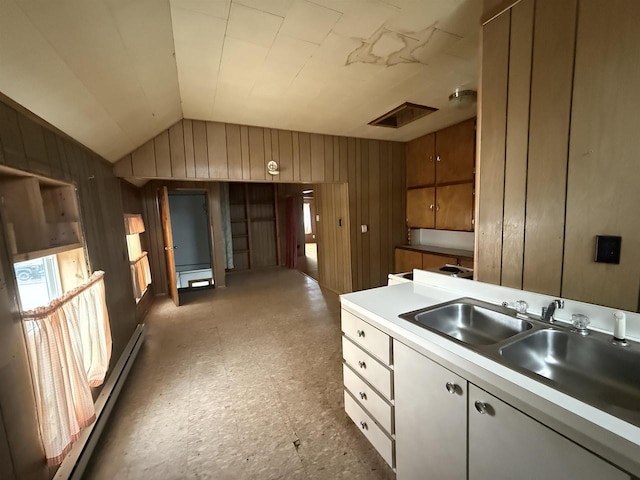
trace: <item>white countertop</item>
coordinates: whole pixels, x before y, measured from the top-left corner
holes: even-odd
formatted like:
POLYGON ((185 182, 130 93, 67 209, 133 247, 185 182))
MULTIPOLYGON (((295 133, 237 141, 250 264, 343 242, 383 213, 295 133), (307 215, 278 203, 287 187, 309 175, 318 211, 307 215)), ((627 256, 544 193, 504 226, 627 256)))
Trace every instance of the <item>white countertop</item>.
MULTIPOLYGON (((460 344, 399 318, 400 314, 467 296, 500 305, 496 298, 513 301, 513 290, 502 287, 415 270, 415 281, 342 295, 341 300, 343 308, 374 321, 376 326, 393 337, 437 361, 442 360, 444 365, 493 394, 498 396, 589 449, 636 475, 640 475, 640 428, 515 371, 460 344)), ((537 304, 544 305, 550 297, 528 292, 517 291, 519 296, 527 300, 533 307, 528 311, 533 312, 537 304)), ((569 311, 562 313, 570 318, 572 305, 577 312, 587 309, 593 316, 594 308, 609 312, 614 310, 570 301, 569 311)), ((606 322, 600 322, 600 327, 607 327, 606 322)))

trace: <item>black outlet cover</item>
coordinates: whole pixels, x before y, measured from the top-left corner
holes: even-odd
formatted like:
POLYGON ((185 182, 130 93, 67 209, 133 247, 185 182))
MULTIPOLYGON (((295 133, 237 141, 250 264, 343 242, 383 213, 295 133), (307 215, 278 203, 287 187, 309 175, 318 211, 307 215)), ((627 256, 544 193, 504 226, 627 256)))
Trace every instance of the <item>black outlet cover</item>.
POLYGON ((601 263, 618 264, 620 263, 621 240, 621 236, 608 236, 598 235, 596 237, 595 258, 595 262, 601 263))

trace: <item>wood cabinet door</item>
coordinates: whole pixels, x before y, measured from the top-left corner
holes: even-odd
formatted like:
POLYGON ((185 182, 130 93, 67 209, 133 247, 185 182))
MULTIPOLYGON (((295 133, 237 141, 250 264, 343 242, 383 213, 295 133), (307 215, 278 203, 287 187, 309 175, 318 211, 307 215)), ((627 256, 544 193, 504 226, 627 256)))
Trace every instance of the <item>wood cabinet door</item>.
POLYGON ((475 153, 475 118, 436 132, 435 142, 436 146, 436 178, 438 184, 459 181, 471 181, 474 177, 475 153))
POLYGON ((457 258, 434 254, 424 253, 422 256, 422 269, 438 268, 443 266, 446 264, 457 264, 457 258))
POLYGON ((411 189, 407 191, 407 226, 414 228, 434 228, 435 224, 435 188, 430 187, 428 188, 423 188, 411 189))
POLYGON ((435 132, 408 142, 406 149, 406 157, 407 165, 406 169, 407 175, 407 187, 431 185, 435 183, 435 132))
POLYGON ((419 269, 423 268, 422 263, 422 254, 417 251, 413 251, 400 248, 396 248, 395 253, 395 269, 396 273, 410 272, 414 269, 419 269))
MULTIPOLYGON (((396 466, 398 479, 407 480, 437 479, 442 480, 466 480, 467 471, 467 381, 394 339, 394 375, 396 430, 396 466)), ((497 478, 519 478, 515 477, 496 477, 497 478)))
POLYGON ((469 436, 469 480, 521 479, 571 479, 592 480, 605 479, 609 480, 628 479, 627 475, 564 437, 472 384, 469 384, 468 420, 469 436), (478 408, 487 412, 481 414, 478 408), (480 402, 481 406, 476 406, 476 402, 480 402))
POLYGON ((436 228, 449 230, 472 231, 473 227, 472 219, 473 219, 474 200, 473 195, 474 183, 466 183, 457 185, 441 186, 437 187, 436 196, 436 228))

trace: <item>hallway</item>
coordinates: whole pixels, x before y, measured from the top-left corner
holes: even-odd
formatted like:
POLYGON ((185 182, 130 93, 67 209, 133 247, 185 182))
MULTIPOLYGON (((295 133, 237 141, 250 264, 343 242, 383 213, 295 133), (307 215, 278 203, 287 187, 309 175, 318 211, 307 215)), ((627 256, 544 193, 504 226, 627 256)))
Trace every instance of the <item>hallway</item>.
POLYGON ((295 270, 273 268, 250 273, 229 275, 227 288, 187 293, 184 306, 176 309, 167 298, 158 298, 146 320, 147 337, 85 476, 89 479, 171 479, 194 478, 227 479, 394 479, 393 473, 343 411, 339 303, 336 293, 319 289, 318 284, 295 270))

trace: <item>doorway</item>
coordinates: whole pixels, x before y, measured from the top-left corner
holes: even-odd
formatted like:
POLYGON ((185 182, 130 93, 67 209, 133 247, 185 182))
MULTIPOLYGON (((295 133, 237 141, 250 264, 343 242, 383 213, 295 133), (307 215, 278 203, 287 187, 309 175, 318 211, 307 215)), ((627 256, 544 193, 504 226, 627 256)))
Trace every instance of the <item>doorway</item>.
POLYGON ((316 207, 313 189, 307 189, 302 191, 303 197, 303 206, 304 244, 304 254, 300 262, 300 270, 316 280, 318 280, 318 253, 316 213, 316 207))
POLYGON ((214 287, 210 217, 208 209, 208 199, 206 191, 194 190, 180 190, 170 191, 164 186, 160 194, 160 204, 167 268, 170 295, 176 305, 180 305, 180 292, 194 289, 214 287))

